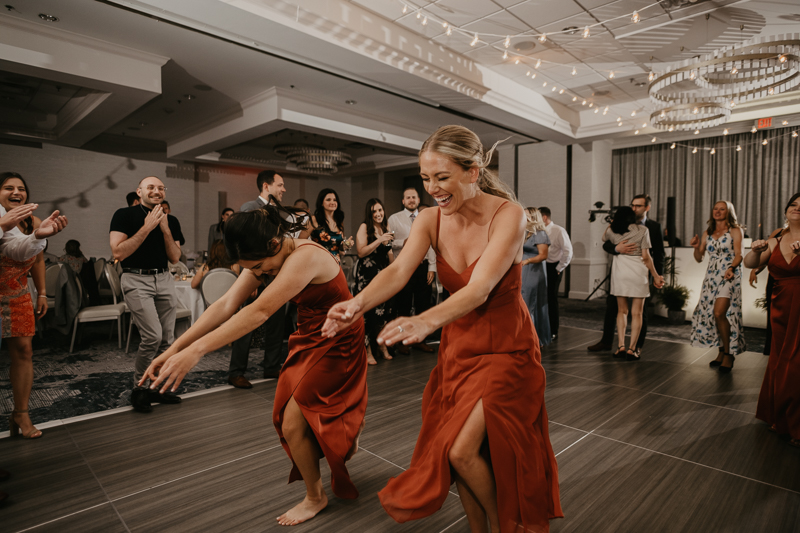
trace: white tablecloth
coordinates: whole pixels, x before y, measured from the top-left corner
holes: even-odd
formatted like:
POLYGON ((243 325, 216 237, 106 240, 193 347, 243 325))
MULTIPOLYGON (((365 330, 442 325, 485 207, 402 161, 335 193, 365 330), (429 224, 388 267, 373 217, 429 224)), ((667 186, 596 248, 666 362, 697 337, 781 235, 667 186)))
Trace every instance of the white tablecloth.
POLYGON ((201 292, 199 290, 191 288, 191 281, 187 280, 185 281, 175 281, 177 298, 180 306, 190 310, 192 314, 191 321, 193 325, 201 315, 205 309, 201 292))

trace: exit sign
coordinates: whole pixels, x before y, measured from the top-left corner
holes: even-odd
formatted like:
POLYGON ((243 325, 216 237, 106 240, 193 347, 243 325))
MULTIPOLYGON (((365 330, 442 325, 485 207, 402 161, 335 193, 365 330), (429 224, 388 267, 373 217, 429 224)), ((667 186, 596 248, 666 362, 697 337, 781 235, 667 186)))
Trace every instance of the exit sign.
POLYGON ((772 127, 772 119, 771 117, 769 118, 763 118, 758 120, 757 124, 757 128, 759 129, 768 128, 772 127))

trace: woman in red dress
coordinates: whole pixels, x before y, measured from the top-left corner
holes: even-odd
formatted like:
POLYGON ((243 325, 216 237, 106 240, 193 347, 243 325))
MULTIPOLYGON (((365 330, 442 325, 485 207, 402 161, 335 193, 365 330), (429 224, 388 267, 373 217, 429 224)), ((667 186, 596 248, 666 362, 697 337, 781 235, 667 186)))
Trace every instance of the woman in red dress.
POLYGON ((800 304, 800 217, 800 193, 796 193, 789 201, 785 210, 787 225, 777 236, 766 241, 759 240, 752 243, 751 250, 744 259, 747 268, 757 268, 766 264, 774 280, 770 318, 772 333, 769 361, 760 393, 757 408, 756 417, 770 425, 771 429, 781 435, 787 435, 792 445, 800 447, 800 327, 800 304))
POLYGON ((345 463, 356 452, 367 403, 366 372, 367 368, 363 319, 354 323, 337 339, 324 338, 319 334, 328 310, 335 304, 352 298, 340 266, 327 250, 310 241, 289 237, 302 228, 283 219, 275 208, 271 208, 232 215, 225 225, 225 243, 227 255, 244 269, 231 289, 203 313, 199 320, 165 352, 153 361, 139 385, 150 379, 152 388, 170 389, 174 392, 182 379, 204 354, 222 347, 258 327, 273 313, 291 299, 298 307, 298 331, 290 336, 288 357, 280 373, 274 400, 273 421, 283 446, 293 463, 289 481, 304 480, 307 491, 304 501, 277 518, 280 525, 295 525, 312 518, 328 504, 321 478, 319 460, 324 455, 330 467, 332 493, 341 498, 356 498, 359 494, 349 476, 345 463), (262 282, 262 275, 276 276, 259 297, 242 312, 235 312, 262 282))
POLYGON ((442 506, 453 480, 457 483, 459 494, 473 532, 549 531, 549 519, 563 516, 559 501, 556 461, 549 441, 547 416, 544 404, 545 373, 541 365, 539 344, 531 318, 521 296, 521 263, 526 222, 524 210, 487 167, 491 157, 473 132, 457 125, 442 127, 424 143, 419 158, 423 183, 440 208, 424 210, 416 219, 402 254, 354 299, 332 307, 322 334, 335 336, 365 312, 390 298, 403 287, 431 245, 436 250, 438 271, 443 285, 453 295, 441 304, 415 317, 401 317, 389 323, 379 336, 379 343, 408 345, 424 341, 428 334, 444 326, 438 359, 425 390, 422 403, 422 427, 409 469, 394 479, 378 494, 385 509, 398 523, 429 516, 442 506))
MULTIPOLYGON (((10 378, 13 392, 14 408, 9 418, 10 433, 13 437, 21 435, 24 439, 34 439, 42 436, 42 432, 34 427, 28 413, 28 404, 33 383, 32 338, 35 333, 35 321, 42 318, 48 309, 45 292, 45 269, 43 253, 24 261, 16 261, 5 256, 0 256, 0 311, 2 315, 2 337, 7 344, 11 360, 10 378), (27 277, 30 271, 38 294, 35 309, 28 289, 27 277)), ((0 175, 0 202, 7 211, 27 203, 29 194, 27 185, 19 174, 7 172, 0 175)), ((32 215, 17 226, 23 234, 29 235, 39 228, 42 220, 32 215)))

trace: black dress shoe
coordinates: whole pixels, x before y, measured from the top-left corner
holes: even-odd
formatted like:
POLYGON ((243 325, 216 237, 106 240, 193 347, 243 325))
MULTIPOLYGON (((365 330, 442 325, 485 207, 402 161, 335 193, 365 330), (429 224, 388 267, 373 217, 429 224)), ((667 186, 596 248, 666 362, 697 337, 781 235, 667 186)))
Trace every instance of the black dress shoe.
POLYGON ((149 390, 143 387, 135 387, 132 391, 130 402, 134 410, 144 413, 148 413, 152 411, 152 408, 150 399, 149 390))
POLYGON ((591 352, 610 351, 611 349, 611 345, 609 344, 604 343, 601 341, 596 344, 587 347, 587 350, 591 352))
POLYGON ((165 404, 177 404, 181 403, 182 399, 178 396, 173 393, 169 392, 162 394, 155 390, 148 390, 148 398, 150 402, 165 404))

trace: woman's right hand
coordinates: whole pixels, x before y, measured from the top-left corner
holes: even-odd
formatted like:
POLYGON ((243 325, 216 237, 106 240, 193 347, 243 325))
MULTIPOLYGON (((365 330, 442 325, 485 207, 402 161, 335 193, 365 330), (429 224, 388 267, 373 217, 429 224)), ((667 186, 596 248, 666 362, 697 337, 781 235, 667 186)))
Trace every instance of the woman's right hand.
POLYGON ((378 239, 379 240, 381 244, 389 244, 393 241, 394 237, 393 233, 386 232, 381 235, 378 239))
POLYGON ((751 247, 751 251, 760 254, 767 250, 769 245, 768 246, 768 241, 764 240, 757 240, 752 242, 751 247))
POLYGON ((758 273, 758 269, 751 269, 749 279, 749 283, 751 287, 756 288, 757 279, 758 273))
POLYGON ((690 246, 697 250, 700 249, 700 239, 699 237, 696 233, 692 238, 690 242, 690 246))
POLYGON ((654 286, 658 289, 659 289, 663 288, 664 284, 664 280, 663 276, 659 275, 654 278, 654 286))
POLYGON ((329 311, 325 322, 321 331, 322 336, 328 338, 332 338, 340 332, 345 330, 363 315, 361 305, 354 297, 353 299, 335 304, 329 311))

